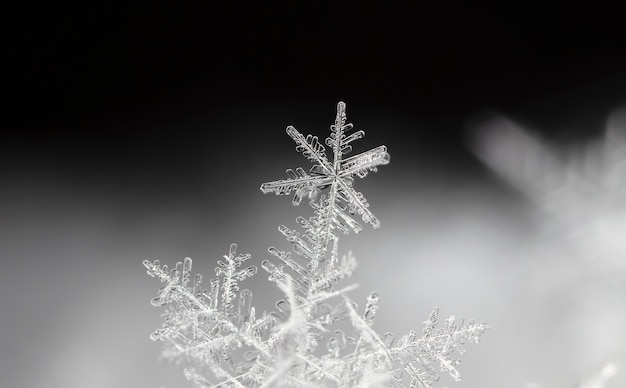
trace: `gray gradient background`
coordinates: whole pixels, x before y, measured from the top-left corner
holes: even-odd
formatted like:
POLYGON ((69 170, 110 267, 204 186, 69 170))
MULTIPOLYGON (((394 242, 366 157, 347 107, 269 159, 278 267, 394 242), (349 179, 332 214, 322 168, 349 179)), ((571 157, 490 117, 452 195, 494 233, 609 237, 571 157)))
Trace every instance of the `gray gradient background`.
MULTIPOLYGON (((280 224, 294 225, 295 216, 308 214, 308 207, 293 208, 288 198, 261 195, 260 183, 284 177, 284 169, 307 165, 283 130, 290 123, 303 132, 326 136, 338 99, 348 102, 348 119, 367 133, 355 146, 356 153, 384 143, 390 149, 391 163, 355 185, 365 194, 382 226, 342 240, 342 251, 352 250, 359 262, 353 299, 361 304, 371 289, 382 295, 376 330, 400 335, 419 327, 434 305, 445 315, 473 318, 493 325, 480 344, 469 347, 461 365, 462 383, 442 382, 457 387, 523 387, 532 381, 544 387, 573 387, 582 376, 595 370, 613 349, 610 326, 596 326, 606 312, 599 306, 597 320, 585 316, 587 306, 571 294, 541 295, 532 286, 538 261, 524 253, 537 236, 533 210, 519 194, 493 177, 468 150, 474 128, 491 110, 530 124, 555 140, 582 141, 601 133, 607 113, 624 103, 626 55, 615 23, 606 22, 609 11, 592 14, 580 9, 574 19, 560 19, 561 9, 509 9, 447 5, 410 9, 295 7, 270 7, 243 13, 239 10, 135 5, 41 9, 9 50, 12 68, 4 93, 13 100, 6 108, 4 150, 0 157, 0 383, 1 387, 188 387, 177 368, 157 361, 160 347, 147 337, 160 324, 159 311, 148 304, 160 284, 146 275, 141 262, 145 258, 172 264, 188 255, 194 259, 194 268, 210 276, 217 261, 234 241, 259 266, 269 246, 288 247, 275 228, 280 224), (333 65, 337 36, 320 21, 338 22, 345 17, 342 53, 345 63, 333 65), (525 29, 531 16, 539 17, 525 29)), ((245 283, 254 291, 255 305, 268 308, 278 295, 261 273, 245 283)))

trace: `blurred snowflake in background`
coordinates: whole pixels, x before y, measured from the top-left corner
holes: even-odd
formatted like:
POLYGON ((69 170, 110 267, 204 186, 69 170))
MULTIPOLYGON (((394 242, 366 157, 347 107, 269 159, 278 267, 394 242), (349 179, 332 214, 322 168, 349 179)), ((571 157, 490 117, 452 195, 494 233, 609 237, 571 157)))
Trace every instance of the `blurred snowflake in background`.
POLYGON ((187 258, 170 269, 156 261, 143 261, 149 274, 164 283, 152 303, 156 307, 165 307, 162 326, 152 334, 151 339, 164 342, 163 357, 184 368, 184 375, 198 387, 376 387, 380 386, 429 388, 444 374, 460 380, 457 364, 466 344, 478 342, 488 325, 459 321, 453 315, 438 326, 439 315, 436 307, 424 322, 420 335, 414 331, 397 339, 390 333, 380 335, 372 329, 380 297, 375 293, 370 294, 361 313, 345 294, 357 285, 337 286, 353 273, 356 263, 351 253, 340 257, 338 248, 340 235, 362 230, 358 217, 376 229, 380 223, 371 212, 364 196, 353 188, 355 176, 361 178, 390 161, 385 145, 350 157, 344 157, 352 150, 350 143, 365 136, 363 130, 347 134, 354 126, 346 123, 345 104, 341 101, 337 107, 336 119, 325 145, 331 149, 332 161, 327 155, 326 147, 313 135, 304 136, 290 125, 286 133, 296 142, 296 149, 315 165, 307 172, 301 168, 287 170, 288 178, 263 184, 260 191, 280 195, 294 193, 293 204, 298 206, 306 196, 313 211, 311 218, 297 217, 300 232, 281 225, 278 229, 293 246, 293 253, 269 247, 274 261, 264 260, 261 265, 285 297, 276 303, 274 311, 258 313, 252 305, 252 292, 241 287, 243 281, 257 273, 256 265, 244 266, 251 255, 238 253, 235 243, 215 269, 217 278, 211 279, 206 287, 201 274, 191 275, 192 260, 187 258))
MULTIPOLYGON (((604 365, 579 382, 579 388, 606 388, 626 385, 625 355, 626 351, 626 280, 626 110, 617 110, 609 118, 603 138, 583 144, 560 145, 551 143, 505 117, 493 117, 480 126, 474 148, 476 154, 498 177, 507 182, 524 195, 538 212, 537 224, 540 231, 535 243, 522 254, 532 259, 535 267, 531 281, 533 290, 545 301, 552 300, 556 304, 576 306, 560 316, 556 324, 566 336, 576 335, 575 343, 580 351, 579 359, 587 362, 586 370, 594 370, 593 365, 604 365)), ((550 348, 559 346, 554 344, 545 344, 550 348)))
POLYGON ((544 211, 546 221, 563 238, 571 240, 582 257, 591 259, 600 258, 595 264, 616 266, 626 270, 626 241, 623 237, 626 225, 626 110, 615 113, 611 118, 603 139, 569 149, 553 146, 507 119, 498 117, 483 127, 482 141, 477 150, 478 156, 501 177, 511 183, 544 211))

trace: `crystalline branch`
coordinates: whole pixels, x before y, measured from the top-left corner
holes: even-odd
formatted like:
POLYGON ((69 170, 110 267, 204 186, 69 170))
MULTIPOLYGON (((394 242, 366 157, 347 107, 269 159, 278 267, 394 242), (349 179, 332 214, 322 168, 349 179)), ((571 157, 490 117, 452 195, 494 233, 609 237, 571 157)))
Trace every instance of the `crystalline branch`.
POLYGON ((322 145, 316 136, 303 135, 290 125, 286 133, 296 142, 296 149, 314 164, 308 173, 303 169, 287 170, 288 178, 263 184, 260 191, 280 195, 294 193, 293 204, 298 205, 307 196, 314 212, 309 218, 296 218, 300 231, 281 225, 278 229, 292 246, 292 251, 284 251, 274 247, 267 249, 273 259, 263 261, 261 265, 285 297, 276 302, 274 311, 258 314, 252 304, 252 293, 240 285, 248 278, 256 274, 257 267, 242 265, 251 255, 237 253, 237 246, 233 244, 216 269, 217 277, 204 284, 202 275, 191 276, 191 259, 187 258, 170 270, 158 262, 143 261, 148 274, 159 279, 163 284, 152 304, 165 307, 162 326, 150 337, 165 344, 164 357, 184 368, 185 376, 198 387, 412 387, 429 388, 443 372, 458 381, 457 356, 463 353, 465 344, 478 342, 488 325, 470 322, 463 324, 451 317, 439 328, 437 308, 424 323, 421 336, 414 331, 396 340, 390 332, 380 336, 373 328, 379 302, 378 293, 370 294, 361 313, 345 294, 356 285, 340 286, 353 272, 357 262, 351 254, 339 255, 339 239, 341 235, 362 230, 356 216, 376 228, 380 223, 371 212, 364 196, 353 188, 354 176, 361 178, 390 161, 385 145, 347 158, 352 142, 365 136, 363 131, 351 132, 353 125, 346 123, 345 104, 340 101, 330 135, 322 145))

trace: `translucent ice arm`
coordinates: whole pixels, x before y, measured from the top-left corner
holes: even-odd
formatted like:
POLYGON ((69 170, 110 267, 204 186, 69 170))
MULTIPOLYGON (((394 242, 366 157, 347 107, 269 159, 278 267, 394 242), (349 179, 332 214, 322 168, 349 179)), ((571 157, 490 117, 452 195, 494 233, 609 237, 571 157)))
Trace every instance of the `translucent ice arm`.
POLYGON ((302 153, 308 160, 320 166, 329 174, 333 169, 326 156, 324 147, 318 140, 317 136, 308 135, 305 137, 292 126, 288 126, 286 130, 287 134, 295 141, 297 151, 302 153))
POLYGON ((343 160, 341 166, 340 172, 341 176, 351 176, 355 174, 362 178, 367 175, 368 171, 376 171, 376 167, 380 165, 385 165, 389 163, 390 157, 385 146, 379 146, 379 147, 362 153, 343 160))

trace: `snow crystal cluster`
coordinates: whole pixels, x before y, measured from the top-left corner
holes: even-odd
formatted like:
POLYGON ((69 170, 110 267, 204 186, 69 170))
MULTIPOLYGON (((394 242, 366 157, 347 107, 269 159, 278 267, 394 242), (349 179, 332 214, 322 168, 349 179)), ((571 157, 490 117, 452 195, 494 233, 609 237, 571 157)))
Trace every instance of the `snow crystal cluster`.
POLYGON ((365 135, 362 130, 351 132, 353 125, 346 123, 345 104, 340 101, 330 135, 323 144, 315 135, 304 136, 292 126, 287 127, 287 134, 296 142, 296 149, 314 164, 308 173, 301 168, 287 170, 288 178, 262 184, 261 192, 282 195, 293 194, 293 204, 298 206, 306 196, 313 211, 309 218, 297 217, 298 231, 282 225, 277 229, 293 247, 293 253, 271 247, 267 250, 274 259, 262 261, 261 267, 284 295, 271 312, 259 312, 252 306, 252 291, 242 288, 242 281, 258 273, 255 265, 244 266, 250 258, 250 254, 239 254, 234 243, 215 269, 216 278, 205 281, 201 274, 192 275, 192 260, 187 258, 170 269, 156 261, 143 261, 148 273, 163 283, 152 305, 165 308, 162 325, 150 337, 164 343, 163 357, 184 368, 185 377, 199 387, 432 387, 442 374, 449 374, 455 381, 460 379, 457 364, 466 344, 477 343, 489 325, 458 321, 452 316, 439 325, 437 307, 423 323, 421 333, 413 331, 396 339, 391 333, 380 335, 372 328, 380 297, 375 293, 370 294, 362 311, 345 295, 355 285, 339 286, 353 273, 356 263, 352 254, 340 256, 338 244, 341 235, 362 230, 361 221, 377 229, 379 222, 371 212, 364 196, 353 188, 355 177, 362 178, 390 160, 385 145, 347 158, 352 143, 365 135), (348 323, 349 330, 341 330, 339 322, 348 323))

